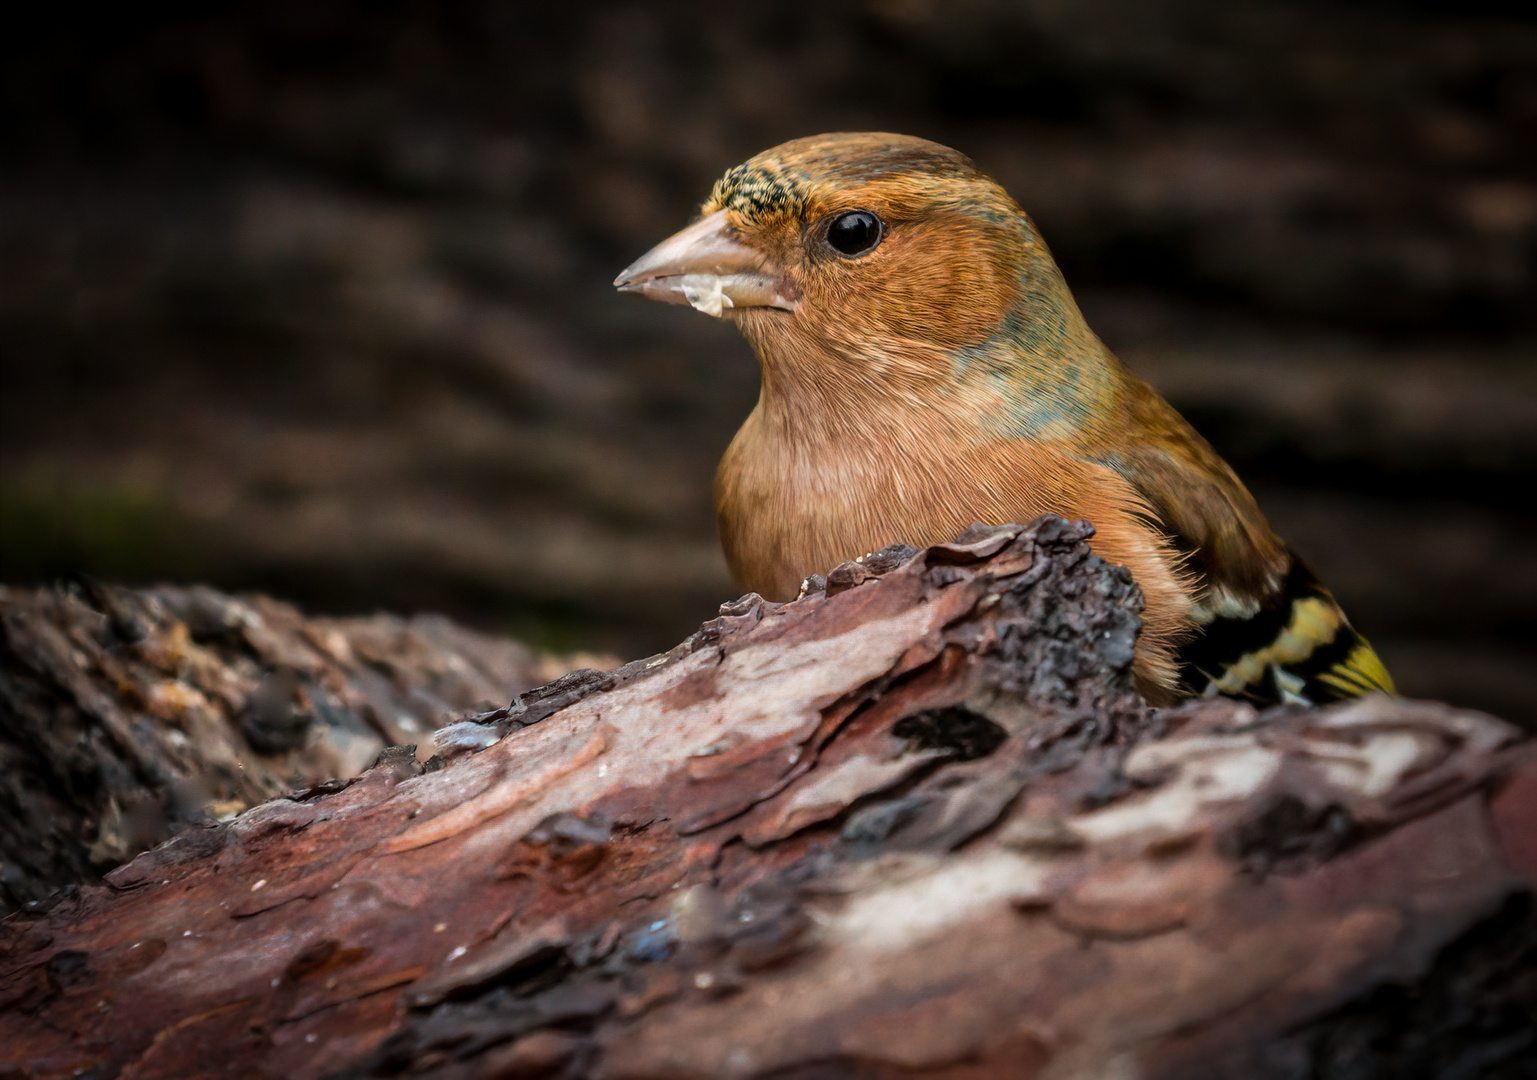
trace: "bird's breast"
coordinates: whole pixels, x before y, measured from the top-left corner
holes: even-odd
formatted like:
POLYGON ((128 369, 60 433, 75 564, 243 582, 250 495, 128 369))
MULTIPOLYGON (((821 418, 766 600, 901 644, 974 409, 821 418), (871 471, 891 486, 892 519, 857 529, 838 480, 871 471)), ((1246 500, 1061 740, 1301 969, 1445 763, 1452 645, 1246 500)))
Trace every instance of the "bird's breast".
POLYGON ((1022 440, 992 440, 931 428, 870 425, 867 431, 818 433, 769 422, 759 408, 735 437, 717 472, 715 502, 723 548, 737 586, 777 601, 793 599, 805 578, 897 541, 919 547, 948 541, 972 523, 1027 523, 1044 513, 1090 521, 1097 531, 1091 544, 1098 555, 1130 569, 1145 596, 1144 632, 1139 650, 1139 675, 1147 686, 1172 685, 1171 647, 1191 624, 1191 582, 1169 540, 1148 525, 1149 508, 1117 473, 1073 454, 1068 447, 1022 440))
POLYGON ((716 509, 726 557, 739 586, 779 601, 795 595, 803 578, 897 541, 919 546, 948 540, 974 521, 1026 520, 1045 510, 1048 501, 1035 497, 1033 479, 1014 468, 1005 477, 991 454, 963 434, 910 423, 889 425, 871 421, 862 429, 831 432, 801 429, 775 423, 760 411, 751 416, 728 449, 716 477, 716 509))

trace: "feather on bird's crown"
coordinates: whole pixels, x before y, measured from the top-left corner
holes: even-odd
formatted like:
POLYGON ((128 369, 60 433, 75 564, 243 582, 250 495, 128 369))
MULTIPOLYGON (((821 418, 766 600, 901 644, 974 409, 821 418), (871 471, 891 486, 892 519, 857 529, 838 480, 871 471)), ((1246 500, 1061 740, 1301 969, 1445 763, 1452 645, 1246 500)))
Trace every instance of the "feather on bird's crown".
POLYGON ((917 137, 878 133, 830 133, 793 140, 771 148, 730 169, 717 181, 703 209, 705 215, 725 208, 749 222, 761 222, 780 216, 807 218, 823 196, 860 184, 883 180, 921 184, 935 179, 976 180, 981 178, 972 162, 958 151, 917 137))

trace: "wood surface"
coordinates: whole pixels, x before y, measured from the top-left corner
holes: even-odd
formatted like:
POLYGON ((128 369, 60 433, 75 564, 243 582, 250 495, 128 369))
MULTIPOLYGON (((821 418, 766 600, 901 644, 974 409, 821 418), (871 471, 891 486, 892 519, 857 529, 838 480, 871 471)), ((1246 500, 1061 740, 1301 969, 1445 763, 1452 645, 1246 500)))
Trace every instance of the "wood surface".
POLYGON ((1328 709, 1265 712, 1220 699, 1149 711, 1131 690, 1138 598, 1127 574, 1088 554, 1085 528, 1046 517, 1029 527, 980 528, 923 552, 894 548, 842 566, 783 606, 746 596, 670 652, 605 673, 579 672, 444 733, 440 768, 391 752, 354 780, 272 798, 225 823, 199 825, 109 874, 104 885, 68 889, 0 923, 0 1077, 770 1077, 1516 1077, 1533 1059, 1537 786, 1537 758, 1518 730, 1486 715, 1380 697, 1328 709))

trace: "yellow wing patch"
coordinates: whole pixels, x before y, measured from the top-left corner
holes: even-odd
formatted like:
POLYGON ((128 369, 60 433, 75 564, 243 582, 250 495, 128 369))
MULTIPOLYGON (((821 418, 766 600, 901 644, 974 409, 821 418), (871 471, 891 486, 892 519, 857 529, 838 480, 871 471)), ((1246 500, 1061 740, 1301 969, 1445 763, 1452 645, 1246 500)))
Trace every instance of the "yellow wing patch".
POLYGON ((1351 626, 1336 603, 1326 594, 1314 594, 1293 600, 1289 620, 1270 642, 1225 665, 1220 675, 1209 682, 1204 691, 1205 696, 1253 696, 1262 691, 1277 694, 1282 701, 1311 703, 1320 698, 1349 698, 1373 692, 1395 693, 1394 683, 1379 657, 1351 626), (1315 693, 1308 694, 1308 684, 1313 682, 1315 693))
POLYGON ((1345 696, 1355 696, 1372 692, 1396 693, 1395 685, 1385 666, 1372 648, 1363 640, 1354 648, 1346 659, 1316 676, 1317 680, 1337 689, 1345 696))
POLYGON ((1219 679, 1213 680, 1206 691, 1207 695, 1238 695, 1247 687, 1262 682, 1272 664, 1282 666, 1303 661, 1318 647, 1333 640, 1343 621, 1343 615, 1336 606, 1318 597, 1308 597, 1294 601, 1291 620, 1285 628, 1269 645, 1246 654, 1230 665, 1219 679))

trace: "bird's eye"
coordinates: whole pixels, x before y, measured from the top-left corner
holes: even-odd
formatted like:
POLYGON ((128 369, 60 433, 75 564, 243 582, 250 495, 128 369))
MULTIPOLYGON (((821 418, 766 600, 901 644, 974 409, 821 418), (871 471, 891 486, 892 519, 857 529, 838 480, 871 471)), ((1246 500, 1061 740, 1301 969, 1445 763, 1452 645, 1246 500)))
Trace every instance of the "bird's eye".
POLYGON ((828 226, 827 242, 837 251, 848 256, 861 256, 874 249, 882 238, 883 228, 880 219, 873 214, 865 211, 851 211, 837 215, 828 226))

